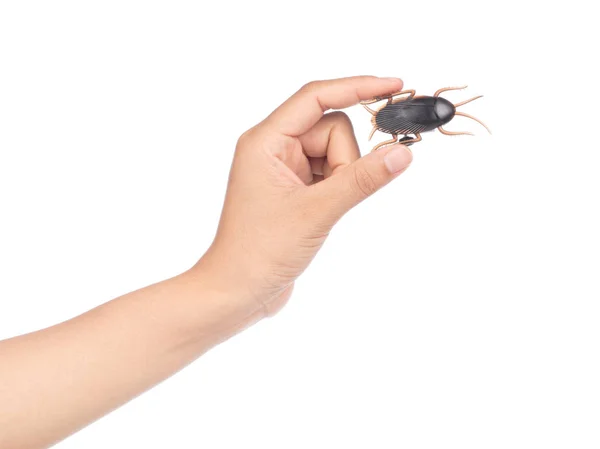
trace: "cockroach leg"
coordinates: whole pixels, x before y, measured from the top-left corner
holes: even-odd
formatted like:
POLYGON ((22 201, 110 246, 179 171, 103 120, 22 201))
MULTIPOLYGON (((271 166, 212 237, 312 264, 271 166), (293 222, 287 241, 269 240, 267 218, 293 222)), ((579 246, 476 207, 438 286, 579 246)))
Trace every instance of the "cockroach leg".
POLYGON ((408 136, 406 136, 398 142, 400 143, 408 146, 413 144, 422 140, 420 133, 415 133, 415 137, 413 138, 408 138, 408 136))
POLYGON ((482 95, 478 95, 480 96, 477 96, 454 105, 455 108, 459 108, 458 107, 466 104, 482 97, 484 96, 482 95))
MULTIPOLYGON (((400 101, 405 101, 415 96, 415 90, 410 90, 400 91, 392 93, 388 95, 381 97, 374 97, 373 99, 361 101, 360 104, 366 108, 366 105, 372 104, 386 99, 388 100, 388 104, 393 103, 400 101), (394 100, 394 97, 404 94, 409 94, 409 96, 405 98, 401 99, 394 100)), ((367 108, 371 113, 374 110, 367 108)))
POLYGON ((491 134, 491 131, 483 122, 476 118, 468 114, 461 112, 455 112, 455 115, 463 116, 471 119, 477 122, 487 129, 487 131, 491 134))
POLYGON ((364 106, 378 102, 387 97, 382 97, 384 98, 379 97, 375 97, 375 98, 368 100, 366 100, 360 101, 360 104, 364 106))
POLYGON ((377 130, 376 126, 375 128, 374 126, 369 136, 368 140, 369 142, 372 138, 374 134, 377 130))
POLYGON ((436 97, 437 97, 443 92, 453 90, 460 90, 465 88, 469 86, 464 85, 466 86, 458 87, 450 87, 442 88, 436 91, 433 96, 436 97))
POLYGON ((397 142, 397 136, 396 134, 392 134, 392 139, 382 142, 373 147, 372 152, 375 151, 383 146, 395 143, 397 142))
POLYGON ((449 135, 469 135, 473 136, 473 134, 469 132, 456 132, 448 131, 443 129, 441 125, 437 128, 442 134, 449 135))
POLYGON ((365 104, 361 103, 361 104, 371 115, 375 116, 377 113, 378 112, 370 108, 365 104))
POLYGON ((412 90, 409 90, 401 91, 390 94, 389 98, 388 99, 388 104, 391 104, 399 102, 408 100, 415 96, 415 90, 410 89, 412 90), (393 98, 400 95, 404 95, 405 94, 409 94, 409 96, 405 98, 399 99, 395 99, 393 98))

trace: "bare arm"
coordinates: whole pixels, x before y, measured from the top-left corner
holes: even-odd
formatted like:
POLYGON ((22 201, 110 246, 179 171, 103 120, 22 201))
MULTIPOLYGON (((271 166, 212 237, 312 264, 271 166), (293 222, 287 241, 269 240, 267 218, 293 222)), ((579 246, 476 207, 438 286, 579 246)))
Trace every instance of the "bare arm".
POLYGON ((226 292, 214 282, 214 277, 199 266, 181 275, 125 295, 68 321, 40 331, 0 342, 0 447, 4 449, 47 447, 116 408, 182 368, 213 346, 261 318, 264 310, 256 301, 226 292))
POLYGON ((402 145, 388 146, 361 158, 350 120, 341 111, 323 115, 325 109, 340 109, 401 88, 401 80, 370 77, 352 78, 308 83, 261 123, 245 133, 238 142, 218 232, 209 251, 192 269, 178 276, 120 297, 82 315, 47 329, 0 342, 0 448, 5 449, 39 449, 55 443, 126 402, 174 373, 215 345, 282 307, 290 296, 295 281, 315 256, 334 224, 350 209, 403 172, 413 159, 409 150, 402 145))

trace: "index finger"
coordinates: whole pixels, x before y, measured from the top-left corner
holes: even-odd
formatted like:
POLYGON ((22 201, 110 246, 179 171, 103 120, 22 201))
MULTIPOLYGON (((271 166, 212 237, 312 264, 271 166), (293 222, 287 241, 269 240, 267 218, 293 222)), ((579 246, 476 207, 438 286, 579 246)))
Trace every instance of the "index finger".
POLYGON ((402 79, 396 78, 381 78, 373 76, 357 76, 332 80, 314 81, 305 85, 272 113, 264 120, 279 132, 289 136, 298 136, 306 132, 314 126, 328 109, 342 109, 374 97, 401 90, 403 85, 402 79))

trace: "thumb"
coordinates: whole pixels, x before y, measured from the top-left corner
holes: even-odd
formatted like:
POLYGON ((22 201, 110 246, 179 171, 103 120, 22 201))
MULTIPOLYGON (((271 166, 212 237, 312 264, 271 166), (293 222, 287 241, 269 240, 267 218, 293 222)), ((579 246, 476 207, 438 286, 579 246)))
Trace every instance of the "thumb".
POLYGON ((319 195, 328 211, 332 214, 331 218, 336 221, 349 210, 387 184, 392 180, 405 171, 412 161, 412 152, 404 145, 398 144, 384 147, 370 153, 348 165, 339 172, 314 186, 320 189, 319 195))

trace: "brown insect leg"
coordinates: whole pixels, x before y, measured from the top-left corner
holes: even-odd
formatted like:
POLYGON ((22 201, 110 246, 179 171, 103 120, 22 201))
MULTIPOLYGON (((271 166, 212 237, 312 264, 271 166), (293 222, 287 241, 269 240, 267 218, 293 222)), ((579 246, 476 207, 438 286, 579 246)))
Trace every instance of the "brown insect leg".
POLYGON ((485 127, 487 131, 491 134, 491 131, 483 122, 476 118, 468 114, 461 112, 455 112, 455 115, 463 116, 471 119, 476 121, 484 127, 485 127))
POLYGON ((473 101, 482 97, 484 96, 482 95, 478 95, 480 96, 477 96, 459 103, 455 104, 455 108, 459 108, 458 107, 473 101))
POLYGON ((390 94, 389 98, 388 99, 388 104, 396 103, 401 101, 405 101, 410 99, 415 96, 416 91, 411 89, 411 90, 400 91, 395 93, 390 94), (399 99, 394 99, 394 97, 404 94, 409 94, 409 96, 405 98, 399 99))
POLYGON ((374 134, 377 130, 376 126, 375 128, 374 126, 369 136, 368 140, 370 141, 372 138, 374 134))
MULTIPOLYGON (((393 102, 403 101, 412 98, 415 94, 415 90, 410 90, 400 91, 381 97, 376 97, 370 100, 364 100, 359 103, 364 106, 381 101, 387 99, 389 104, 393 102), (393 101, 393 98, 404 94, 409 94, 408 98, 402 99, 398 99, 393 101)), ((372 111, 370 108, 368 110, 372 111)))
POLYGON ((375 97, 375 98, 368 100, 359 101, 362 106, 367 105, 378 102, 387 97, 375 97))
POLYGON ((443 129, 441 125, 437 128, 442 134, 449 135, 470 135, 472 136, 473 134, 469 132, 456 132, 448 131, 443 129))
POLYGON ((372 151, 374 151, 386 145, 396 143, 397 141, 397 136, 398 135, 394 134, 392 135, 392 139, 382 142, 373 147, 372 151))
POLYGON ((377 111, 374 110, 370 108, 365 104, 361 103, 361 104, 368 112, 374 116, 377 114, 377 111))
POLYGON ((443 92, 453 90, 460 90, 465 88, 469 86, 464 85, 466 86, 458 87, 450 87, 442 88, 436 91, 433 96, 436 97, 437 97, 443 92))

